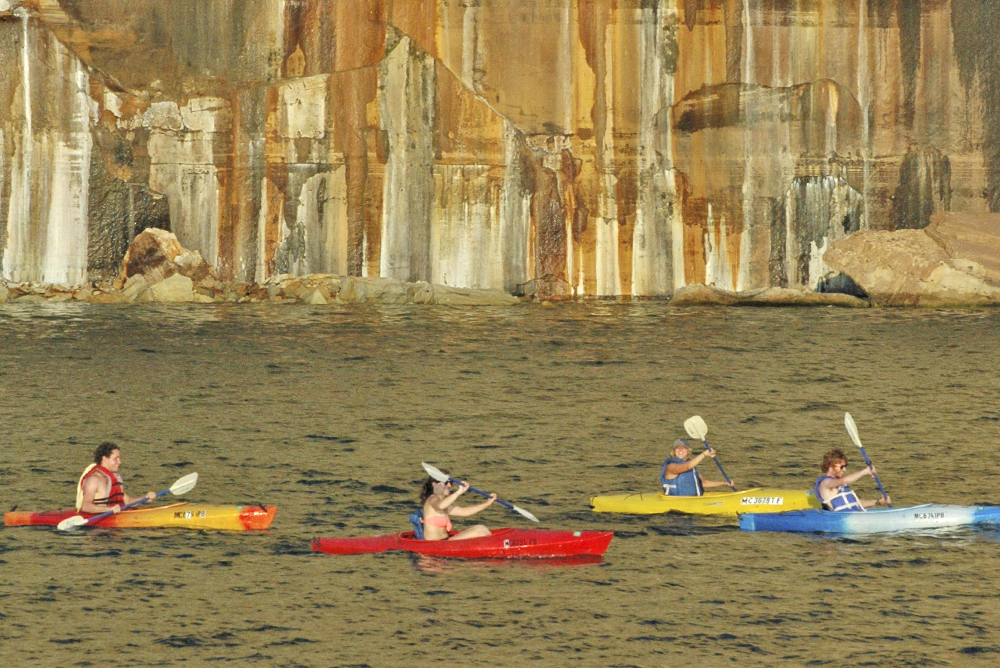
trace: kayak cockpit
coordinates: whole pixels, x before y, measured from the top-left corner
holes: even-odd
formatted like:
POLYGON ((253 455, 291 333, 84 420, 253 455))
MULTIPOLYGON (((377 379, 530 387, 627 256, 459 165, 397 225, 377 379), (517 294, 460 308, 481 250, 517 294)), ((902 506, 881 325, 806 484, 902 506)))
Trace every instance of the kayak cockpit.
MULTIPOLYGON (((479 540, 495 538, 511 532, 515 528, 501 528, 492 530, 490 535, 476 538, 464 539, 460 542, 471 544, 474 541, 479 540)), ((399 539, 403 542, 428 542, 423 538, 417 536, 415 531, 408 531, 399 534, 399 539)), ((455 536, 459 532, 453 530, 449 532, 449 537, 455 536)), ((434 543, 444 541, 428 541, 434 543)))

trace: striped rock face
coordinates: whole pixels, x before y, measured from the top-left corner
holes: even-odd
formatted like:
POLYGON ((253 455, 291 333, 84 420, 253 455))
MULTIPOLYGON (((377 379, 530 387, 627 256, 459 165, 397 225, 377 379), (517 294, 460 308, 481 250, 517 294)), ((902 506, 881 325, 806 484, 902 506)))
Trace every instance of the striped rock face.
POLYGON ((863 0, 779 3, 768 0, 501 0, 458 2, 176 0, 168 5, 154 0, 0 0, 0 58, 8 75, 0 79, 0 216, 3 277, 9 280, 72 283, 114 275, 132 238, 148 227, 167 229, 216 268, 221 279, 259 283, 277 274, 327 273, 512 291, 528 284, 554 298, 583 294, 662 296, 694 283, 732 291, 798 286, 813 289, 831 269, 823 254, 840 240, 865 231, 922 230, 936 211, 1000 211, 1000 18, 991 0, 886 3, 863 0))

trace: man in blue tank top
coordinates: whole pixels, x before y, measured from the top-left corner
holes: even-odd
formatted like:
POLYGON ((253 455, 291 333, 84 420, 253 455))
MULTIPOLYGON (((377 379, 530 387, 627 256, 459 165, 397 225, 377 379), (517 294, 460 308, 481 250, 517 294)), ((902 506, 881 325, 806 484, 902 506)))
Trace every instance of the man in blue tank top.
POLYGON ((814 494, 822 502, 824 510, 841 511, 862 511, 870 507, 891 503, 891 499, 885 498, 876 500, 860 499, 849 485, 855 482, 866 475, 874 475, 878 471, 873 467, 865 468, 851 474, 845 475, 848 464, 846 456, 842 450, 835 448, 826 453, 821 464, 824 474, 817 479, 814 486, 814 494))
POLYGON ((706 457, 715 458, 716 454, 714 450, 707 449, 689 460, 691 450, 687 439, 678 439, 675 443, 670 457, 665 461, 661 471, 661 482, 664 490, 664 494, 672 496, 702 496, 705 488, 728 486, 727 482, 702 479, 696 468, 706 457))

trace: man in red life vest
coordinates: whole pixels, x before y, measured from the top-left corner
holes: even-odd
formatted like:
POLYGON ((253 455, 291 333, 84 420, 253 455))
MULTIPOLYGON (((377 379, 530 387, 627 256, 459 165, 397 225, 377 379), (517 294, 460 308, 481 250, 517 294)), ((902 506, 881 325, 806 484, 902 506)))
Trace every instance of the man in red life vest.
MULTIPOLYGON (((99 445, 95 451, 93 464, 89 465, 78 482, 76 509, 81 512, 98 514, 111 510, 116 514, 120 512, 122 506, 133 502, 142 497, 132 497, 124 493, 122 479, 118 472, 121 465, 121 455, 119 447, 111 442, 104 442, 99 445)), ((150 501, 156 498, 155 493, 151 491, 145 495, 150 501)))

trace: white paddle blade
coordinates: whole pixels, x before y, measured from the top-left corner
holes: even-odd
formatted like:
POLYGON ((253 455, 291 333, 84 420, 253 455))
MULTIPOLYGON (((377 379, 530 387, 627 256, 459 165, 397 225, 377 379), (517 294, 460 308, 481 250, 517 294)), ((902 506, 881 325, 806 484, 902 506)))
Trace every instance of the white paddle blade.
POLYGON ((444 482, 449 480, 449 476, 441 471, 435 467, 425 462, 422 462, 422 466, 429 476, 437 481, 444 482))
POLYGON ((686 431, 690 437, 703 441, 707 435, 709 428, 701 416, 695 415, 685 421, 684 426, 686 431))
POLYGON ((84 517, 78 515, 67 518, 59 523, 56 528, 60 531, 68 531, 86 525, 87 521, 84 517))
POLYGON ((176 495, 180 495, 191 491, 196 485, 198 478, 198 473, 192 473, 177 480, 169 489, 170 493, 176 495))
POLYGON ((530 520, 537 523, 539 522, 538 518, 531 513, 511 503, 513 509, 520 514, 530 520))
POLYGON ((862 445, 858 432, 856 424, 853 418, 849 412, 845 412, 845 426, 854 444, 860 448, 862 445))

